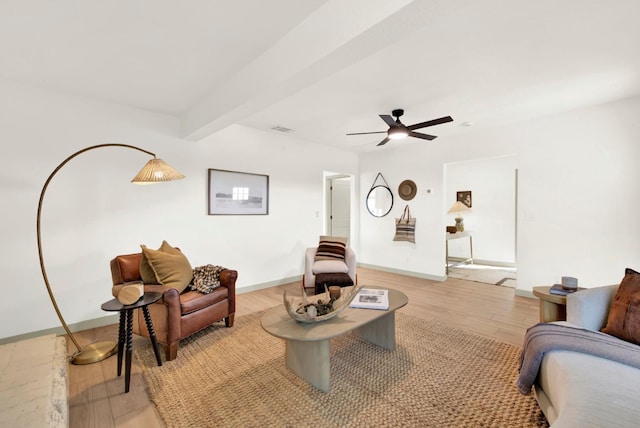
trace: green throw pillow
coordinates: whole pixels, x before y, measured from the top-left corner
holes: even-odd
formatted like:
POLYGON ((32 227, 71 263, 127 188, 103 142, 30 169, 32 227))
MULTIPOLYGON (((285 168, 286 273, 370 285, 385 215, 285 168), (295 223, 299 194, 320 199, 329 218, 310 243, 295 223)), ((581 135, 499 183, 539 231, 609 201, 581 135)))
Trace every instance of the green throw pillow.
MULTIPOLYGON (((150 265, 145 256, 144 251, 142 254, 139 270, 142 281, 146 284, 158 284, 155 273, 153 269, 150 265)), ((170 253, 180 250, 171 246, 166 240, 163 240, 161 247, 156 251, 160 251, 170 253)))
POLYGON ((187 258, 179 249, 172 247, 164 240, 159 250, 148 249, 145 245, 141 245, 143 257, 141 263, 141 276, 144 282, 149 284, 143 275, 143 264, 146 262, 151 269, 154 275, 154 281, 150 283, 157 283, 169 287, 174 288, 181 292, 185 290, 191 282, 193 277, 193 270, 187 258))

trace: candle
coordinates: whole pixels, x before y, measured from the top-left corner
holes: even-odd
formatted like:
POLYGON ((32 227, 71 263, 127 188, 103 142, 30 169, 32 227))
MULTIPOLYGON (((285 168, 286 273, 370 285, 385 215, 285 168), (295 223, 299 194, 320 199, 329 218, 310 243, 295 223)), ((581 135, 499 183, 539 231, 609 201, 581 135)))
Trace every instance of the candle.
POLYGON ((336 300, 340 297, 341 293, 341 288, 338 286, 330 286, 328 289, 331 300, 335 301, 336 300))

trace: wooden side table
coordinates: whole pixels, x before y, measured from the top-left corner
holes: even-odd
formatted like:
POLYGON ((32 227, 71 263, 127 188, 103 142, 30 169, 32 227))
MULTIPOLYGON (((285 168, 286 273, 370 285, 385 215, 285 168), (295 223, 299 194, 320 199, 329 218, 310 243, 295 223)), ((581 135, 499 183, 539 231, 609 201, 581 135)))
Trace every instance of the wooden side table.
POLYGON ((566 296, 553 294, 549 292, 551 286, 540 286, 538 287, 533 287, 533 294, 540 299, 539 305, 540 313, 540 322, 566 321, 566 296))
POLYGON ((160 356, 156 337, 149 312, 148 305, 157 301, 162 297, 162 293, 156 292, 147 292, 135 303, 128 305, 124 305, 115 298, 101 305, 101 308, 106 311, 115 311, 120 312, 118 342, 118 347, 117 376, 121 375, 122 367, 123 353, 126 347, 125 360, 125 393, 128 393, 130 388, 130 377, 132 353, 133 313, 135 309, 141 308, 143 312, 146 324, 158 366, 162 366, 162 361, 160 356))

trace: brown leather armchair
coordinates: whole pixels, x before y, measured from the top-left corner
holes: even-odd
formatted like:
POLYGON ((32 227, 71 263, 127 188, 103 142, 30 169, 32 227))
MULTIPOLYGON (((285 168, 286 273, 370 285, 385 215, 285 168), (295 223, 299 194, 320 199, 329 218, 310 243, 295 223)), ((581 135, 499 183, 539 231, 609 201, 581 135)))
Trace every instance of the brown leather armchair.
MULTIPOLYGON (((235 286, 237 278, 237 271, 227 269, 220 273, 221 287, 216 288, 210 294, 203 294, 197 291, 186 290, 180 294, 176 289, 154 284, 144 284, 145 292, 163 292, 163 297, 154 304, 149 305, 149 310, 158 342, 166 348, 166 360, 172 360, 176 358, 180 340, 218 321, 224 320, 226 327, 232 327, 234 322, 235 304, 235 286)), ((119 290, 125 282, 142 281, 139 270, 142 253, 116 256, 110 263, 113 285, 112 293, 116 296, 119 290)), ((144 318, 143 313, 139 309, 134 311, 134 333, 142 336, 149 337, 144 318)))

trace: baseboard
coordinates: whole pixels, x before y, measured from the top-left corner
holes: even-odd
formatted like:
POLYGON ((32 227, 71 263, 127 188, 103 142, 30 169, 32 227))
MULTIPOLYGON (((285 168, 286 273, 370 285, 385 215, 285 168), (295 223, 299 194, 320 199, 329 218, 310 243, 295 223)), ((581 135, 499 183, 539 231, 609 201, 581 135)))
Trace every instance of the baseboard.
MULTIPOLYGON (((447 277, 416 272, 376 265, 362 263, 358 263, 358 266, 407 276, 436 281, 443 282, 447 279, 447 277)), ((83 321, 69 325, 69 329, 73 332, 86 330, 118 323, 118 314, 94 319, 83 321)), ((240 294, 249 292, 297 282, 302 280, 302 274, 277 280, 255 284, 245 287, 237 288, 235 293, 240 294)), ((67 334, 61 326, 48 329, 40 330, 10 337, 0 338, 0 344, 11 343, 21 340, 50 334, 54 334, 58 336, 67 334)), ((515 295, 531 298, 535 298, 531 291, 516 289, 515 295)), ((478 261, 474 259, 474 263, 485 264, 478 261)), ((490 264, 497 265, 492 262, 490 264)))
POLYGON ((253 291, 269 288, 276 286, 288 284, 299 281, 302 282, 302 274, 300 275, 294 276, 277 280, 267 282, 255 284, 249 286, 238 288, 236 288, 236 293, 241 294, 253 291))
MULTIPOLYGON (((76 332, 105 326, 115 324, 119 322, 119 318, 118 314, 87 320, 72 324, 67 324, 72 333, 76 332)), ((41 336, 49 334, 54 334, 58 336, 66 335, 66 332, 62 326, 40 330, 9 337, 0 338, 0 344, 13 343, 22 340, 41 336)), ((256 284, 247 287, 237 288, 235 293, 240 294, 262 289, 269 288, 275 286, 287 284, 301 280, 301 275, 298 275, 274 281, 256 284)))
MULTIPOLYGON (((361 263, 357 263, 357 267, 363 267, 387 272, 430 280, 443 282, 448 278, 445 276, 440 276, 421 273, 417 272, 398 269, 375 265, 361 263)), ((290 284, 294 282, 302 282, 303 272, 299 275, 273 281, 255 284, 240 288, 236 288, 236 293, 241 294, 249 292, 268 288, 281 285, 290 284)))
POLYGON ((532 291, 528 290, 523 290, 515 288, 515 295, 518 296, 535 299, 539 299, 533 295, 532 291))
MULTIPOLYGON (((71 333, 114 324, 119 323, 119 318, 118 314, 115 314, 71 324, 68 325, 69 329, 71 333)), ((66 335, 66 332, 62 326, 41 330, 31 332, 9 337, 1 338, 0 343, 1 344, 11 343, 26 339, 52 334, 59 336, 66 335)))
POLYGON ((443 282, 448 278, 445 276, 440 276, 421 273, 417 272, 398 269, 381 266, 362 263, 358 263, 357 267, 358 266, 392 273, 424 279, 436 281, 443 282))
MULTIPOLYGON (((484 265, 502 267, 513 268, 517 267, 516 263, 510 262, 506 262, 486 260, 481 259, 473 258, 473 264, 484 265)), ((453 262, 462 262, 470 259, 469 258, 459 257, 455 257, 449 256, 449 260, 453 262)))

